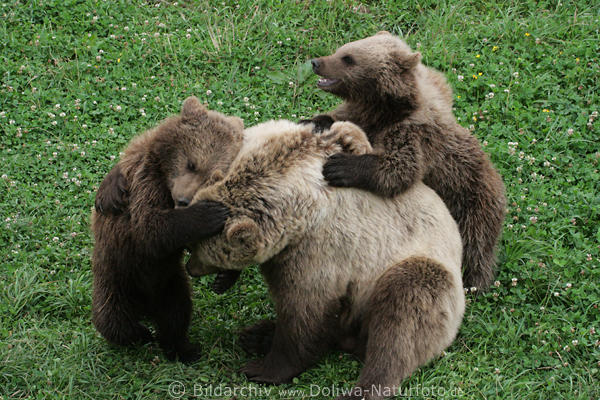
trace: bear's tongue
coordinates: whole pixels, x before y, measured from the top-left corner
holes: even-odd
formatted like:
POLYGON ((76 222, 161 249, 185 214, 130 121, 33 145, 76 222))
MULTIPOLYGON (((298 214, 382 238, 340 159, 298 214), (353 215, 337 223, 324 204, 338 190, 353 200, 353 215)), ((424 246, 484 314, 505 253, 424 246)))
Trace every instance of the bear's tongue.
POLYGON ((320 78, 317 84, 320 87, 327 87, 332 85, 338 82, 338 80, 336 79, 320 78))

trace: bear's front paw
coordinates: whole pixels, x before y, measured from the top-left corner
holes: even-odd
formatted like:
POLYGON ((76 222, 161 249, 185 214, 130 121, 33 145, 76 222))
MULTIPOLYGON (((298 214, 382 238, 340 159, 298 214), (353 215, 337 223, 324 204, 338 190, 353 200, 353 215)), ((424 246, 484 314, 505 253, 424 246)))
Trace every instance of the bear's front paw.
POLYGON ((208 237, 220 233, 223 229, 230 212, 229 208, 223 204, 218 202, 207 200, 202 200, 195 203, 186 209, 181 210, 189 210, 192 219, 190 223, 198 224, 199 235, 208 237))
POLYGON ((185 364, 190 364, 200 359, 201 353, 200 346, 196 345, 190 343, 183 347, 175 349, 165 349, 165 354, 166 358, 170 361, 176 361, 176 360, 185 364))
POLYGON ((366 154, 372 152, 372 148, 366 135, 358 126, 350 122, 342 121, 344 122, 335 122, 329 131, 326 135, 328 141, 335 142, 342 146, 343 152, 359 155, 366 154))
POLYGON ((311 119, 304 119, 299 121, 299 124, 305 125, 308 124, 314 124, 313 133, 320 133, 324 131, 329 130, 334 122, 333 118, 330 116, 325 114, 317 115, 311 119))
POLYGON ((248 379, 259 383, 280 384, 290 382, 292 378, 300 372, 295 372, 292 368, 284 363, 272 362, 269 361, 268 355, 266 358, 250 361, 239 371, 246 375, 248 379))
POLYGON ((120 170, 120 166, 114 166, 101 183, 96 195, 95 202, 95 210, 104 215, 118 215, 124 212, 128 205, 128 184, 126 179, 120 170))
POLYGON ((329 157, 323 167, 323 174, 325 179, 331 186, 342 187, 358 187, 361 181, 360 178, 362 172, 359 167, 357 156, 343 153, 338 153, 329 157))

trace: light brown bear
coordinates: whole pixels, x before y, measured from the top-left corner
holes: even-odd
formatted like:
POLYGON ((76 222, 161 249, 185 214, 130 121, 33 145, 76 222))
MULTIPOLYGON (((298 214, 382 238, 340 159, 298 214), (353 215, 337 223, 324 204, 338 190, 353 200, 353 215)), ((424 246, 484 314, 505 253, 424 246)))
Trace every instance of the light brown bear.
POLYGON ((421 64, 421 53, 414 53, 401 39, 386 32, 381 32, 374 36, 346 44, 331 55, 312 60, 314 72, 322 77, 317 84, 321 89, 344 99, 344 103, 330 113, 314 117, 312 121, 324 128, 334 121, 352 121, 365 131, 375 152, 368 154, 336 154, 328 159, 323 172, 326 180, 333 186, 360 188, 384 197, 392 197, 409 189, 417 182, 423 181, 440 195, 458 224, 464 244, 463 261, 465 286, 484 289, 490 286, 495 276, 495 249, 500 235, 505 214, 506 202, 502 180, 475 137, 457 123, 452 112, 452 92, 442 74, 421 64))
POLYGON ((138 136, 131 141, 123 156, 101 184, 96 197, 96 205, 101 211, 92 213, 92 229, 95 241, 92 263, 94 282, 92 310, 94 325, 107 340, 116 344, 125 345, 153 340, 150 330, 140 322, 146 317, 156 326, 160 345, 168 358, 188 362, 194 361, 200 355, 196 347, 189 342, 187 334, 192 308, 189 280, 182 264, 183 250, 186 245, 219 232, 223 229, 228 210, 224 205, 213 202, 198 202, 186 208, 196 191, 222 177, 241 146, 243 126, 241 119, 206 110, 193 96, 184 101, 181 114, 161 122, 157 127, 138 136))
POLYGON ((377 399, 393 394, 402 380, 452 343, 461 322, 465 303, 460 268, 462 245, 458 228, 443 202, 433 190, 419 181, 394 198, 384 198, 362 190, 333 188, 323 179, 322 168, 328 156, 344 150, 357 155, 372 152, 367 138, 359 128, 348 122, 337 123, 321 135, 313 135, 313 127, 285 121, 271 121, 245 130, 243 146, 224 179, 196 194, 194 201, 219 201, 232 210, 223 233, 198 243, 187 265, 189 274, 197 276, 213 272, 218 268, 240 270, 251 264, 259 263, 275 305, 278 320, 261 322, 245 330, 240 341, 247 351, 266 355, 260 359, 248 362, 242 371, 252 380, 270 383, 287 382, 314 364, 331 349, 343 349, 363 357, 365 364, 358 383, 351 395, 339 398, 377 399))

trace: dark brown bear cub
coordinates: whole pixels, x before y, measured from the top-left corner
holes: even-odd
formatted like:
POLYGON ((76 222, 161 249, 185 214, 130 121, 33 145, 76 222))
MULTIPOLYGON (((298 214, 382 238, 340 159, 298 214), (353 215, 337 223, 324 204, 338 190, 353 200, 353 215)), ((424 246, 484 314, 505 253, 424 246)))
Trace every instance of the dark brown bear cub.
POLYGON ((93 323, 101 334, 110 342, 122 345, 152 341, 150 330, 139 322, 146 317, 155 324, 160 345, 168 358, 187 362, 195 360, 199 355, 196 347, 189 342, 187 333, 191 314, 191 293, 187 275, 182 265, 184 245, 221 232, 229 210, 218 202, 200 202, 186 208, 197 189, 222 176, 222 169, 228 167, 241 145, 243 126, 241 120, 206 110, 193 96, 184 102, 181 115, 167 119, 157 127, 133 139, 119 162, 107 176, 98 190, 96 206, 104 212, 92 212, 92 225, 95 241, 92 263, 94 279, 93 302, 93 323))
POLYGON ((328 158, 323 171, 326 180, 333 186, 361 188, 386 197, 391 197, 403 192, 421 179, 441 196, 458 224, 464 244, 463 262, 465 286, 483 289, 489 287, 495 276, 495 248, 501 232, 506 204, 502 180, 476 138, 456 122, 452 112, 452 95, 451 90, 442 74, 421 64, 421 53, 415 53, 400 39, 386 32, 381 32, 374 36, 344 45, 332 55, 312 60, 314 72, 323 77, 317 82, 320 88, 344 99, 344 103, 328 114, 316 116, 313 122, 326 126, 334 121, 348 120, 360 126, 366 133, 374 149, 372 154, 357 155, 340 153, 328 158))

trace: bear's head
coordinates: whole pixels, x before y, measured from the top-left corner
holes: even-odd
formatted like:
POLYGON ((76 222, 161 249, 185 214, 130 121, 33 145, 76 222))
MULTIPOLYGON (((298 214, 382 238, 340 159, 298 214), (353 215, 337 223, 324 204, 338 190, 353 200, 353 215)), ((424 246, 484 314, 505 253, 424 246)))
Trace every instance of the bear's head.
POLYGON ((311 60, 314 72, 322 77, 318 82, 319 88, 347 100, 360 102, 389 97, 394 98, 402 98, 410 95, 414 91, 415 69, 420 64, 421 56, 420 52, 412 52, 409 46, 399 38, 387 32, 383 31, 375 35, 364 39, 348 43, 339 48, 334 54, 311 60))
POLYGON ((217 112, 206 109, 195 97, 189 97, 184 101, 180 115, 166 120, 157 128, 154 136, 150 141, 150 146, 145 162, 148 170, 157 171, 171 195, 173 206, 182 207, 189 205, 194 195, 199 188, 207 186, 223 178, 233 160, 240 150, 243 140, 243 121, 236 117, 230 117, 217 112))
POLYGON ((252 264, 261 264, 281 254, 284 249, 293 247, 317 229, 335 208, 330 206, 337 203, 336 191, 327 185, 322 175, 322 167, 327 157, 342 150, 357 154, 363 154, 372 150, 365 133, 357 126, 349 122, 335 122, 329 130, 319 135, 313 134, 311 125, 296 124, 289 121, 270 121, 245 130, 244 145, 224 179, 209 187, 200 189, 194 197, 194 201, 209 200, 222 202, 230 208, 230 216, 222 233, 198 243, 187 265, 188 272, 194 277, 215 272, 219 268, 240 270, 252 264))

